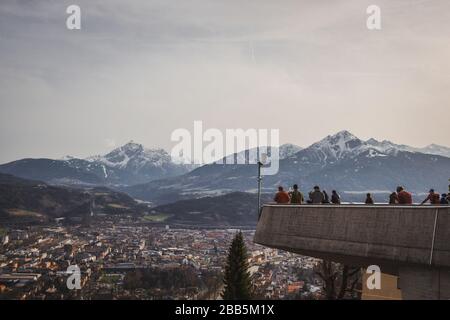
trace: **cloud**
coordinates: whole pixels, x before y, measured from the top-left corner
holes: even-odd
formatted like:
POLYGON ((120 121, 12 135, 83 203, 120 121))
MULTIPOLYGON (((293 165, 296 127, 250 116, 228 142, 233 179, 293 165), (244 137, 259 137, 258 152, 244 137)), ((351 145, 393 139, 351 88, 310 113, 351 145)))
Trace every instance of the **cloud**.
POLYGON ((444 116, 423 121, 430 108, 436 114, 447 113, 447 95, 450 85, 450 45, 448 41, 450 26, 448 1, 377 0, 382 10, 383 30, 371 32, 366 29, 366 8, 372 1, 360 0, 338 1, 234 1, 112 0, 106 1, 76 0, 82 11, 82 31, 70 31, 65 28, 66 7, 74 2, 53 0, 4 2, 0 7, 0 115, 0 162, 28 156, 58 157, 64 154, 90 155, 108 151, 112 146, 105 137, 119 144, 133 139, 150 146, 171 147, 170 134, 175 128, 192 127, 192 121, 199 119, 211 128, 279 128, 282 142, 291 142, 305 146, 332 132, 345 128, 364 138, 373 136, 415 145, 433 142, 445 144, 450 133, 444 116))

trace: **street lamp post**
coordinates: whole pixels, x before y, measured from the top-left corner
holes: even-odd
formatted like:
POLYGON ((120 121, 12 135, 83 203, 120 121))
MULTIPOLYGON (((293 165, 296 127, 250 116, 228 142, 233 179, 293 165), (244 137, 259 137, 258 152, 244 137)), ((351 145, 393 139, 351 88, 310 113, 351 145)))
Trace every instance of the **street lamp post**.
POLYGON ((261 169, 266 162, 267 160, 267 154, 265 153, 260 155, 260 150, 258 146, 257 151, 257 162, 258 170, 257 174, 258 186, 258 200, 257 198, 258 204, 257 210, 258 216, 258 220, 259 220, 261 213, 261 196, 262 182, 262 178, 261 169))
POLYGON ((258 220, 259 220, 261 208, 261 191, 262 183, 261 168, 263 165, 264 164, 260 161, 257 162, 258 168, 258 173, 257 177, 258 183, 258 200, 257 198, 258 204, 258 212, 257 210, 258 216, 258 220))

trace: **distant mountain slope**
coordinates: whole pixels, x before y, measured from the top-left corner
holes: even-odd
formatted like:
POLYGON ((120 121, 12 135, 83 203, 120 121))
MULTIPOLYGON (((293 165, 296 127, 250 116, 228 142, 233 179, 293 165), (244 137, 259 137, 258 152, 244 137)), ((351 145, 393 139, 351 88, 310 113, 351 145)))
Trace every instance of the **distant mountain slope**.
POLYGON ((374 190, 395 191, 396 185, 404 185, 411 191, 418 193, 427 192, 430 187, 433 187, 444 192, 447 190, 448 180, 450 172, 450 159, 444 157, 428 155, 419 153, 399 152, 394 156, 386 156, 381 153, 375 153, 371 150, 368 150, 347 161, 341 161, 327 167, 320 171, 320 178, 317 180, 317 174, 313 173, 306 177, 306 181, 315 181, 325 187, 338 189, 342 191, 374 190))
POLYGON ((446 157, 450 157, 450 148, 443 146, 432 144, 422 148, 413 147, 405 145, 399 145, 387 140, 379 141, 373 138, 366 141, 366 143, 372 146, 382 152, 389 153, 394 153, 398 151, 405 151, 417 153, 422 153, 427 154, 438 155, 446 157))
MULTIPOLYGON (((10 174, 27 179, 42 180, 47 182, 72 181, 80 183, 95 184, 101 184, 104 180, 94 173, 82 167, 75 167, 68 161, 45 159, 24 159, 12 162, 0 166, 0 173, 10 174)), ((85 161, 85 165, 90 164, 85 161)))
MULTIPOLYGON (((246 150, 236 153, 228 155, 221 160, 221 162, 217 161, 214 163, 238 163, 242 164, 247 163, 252 164, 256 164, 258 160, 258 148, 251 148, 253 149, 246 150)), ((266 149, 260 148, 259 152, 261 156, 264 152, 265 153, 271 154, 278 151, 280 159, 284 159, 290 157, 294 155, 302 149, 302 147, 293 144, 287 143, 289 144, 284 144, 278 147, 266 147, 266 149)))
MULTIPOLYGON (((241 192, 236 192, 225 195, 214 197, 206 197, 198 199, 185 200, 157 207, 152 210, 152 215, 166 218, 163 223, 171 223, 201 226, 255 226, 257 222, 257 198, 256 194, 245 193, 241 192)), ((263 200, 267 202, 269 200, 267 195, 263 195, 263 200)))
POLYGON ((0 174, 0 184, 22 185, 23 186, 30 186, 42 184, 46 184, 45 183, 40 181, 34 180, 25 179, 8 174, 0 174))
POLYGON ((450 148, 447 147, 434 144, 431 144, 427 146, 426 147, 417 149, 418 151, 416 152, 420 152, 428 154, 441 155, 441 156, 450 157, 450 148))
MULTIPOLYGON (((287 158, 280 160, 280 169, 277 175, 263 177, 263 192, 274 192, 278 185, 290 186, 295 183, 299 184, 303 190, 307 191, 317 184, 327 190, 350 191, 381 190, 388 192, 398 185, 404 185, 410 190, 418 193, 427 191, 431 187, 446 192, 450 173, 450 158, 440 156, 396 150, 382 150, 358 138, 346 131, 342 131, 334 135, 329 136, 287 158)), ((257 166, 253 164, 241 165, 231 165, 209 164, 196 169, 189 173, 177 178, 159 180, 144 184, 129 187, 122 190, 137 198, 163 204, 183 199, 198 198, 209 195, 219 195, 235 191, 250 192, 255 192, 257 185, 257 166)))
POLYGON ((191 170, 192 166, 184 165, 179 165, 172 162, 169 154, 161 149, 146 149, 140 144, 130 142, 125 145, 116 149, 104 156, 100 156, 90 157, 86 159, 79 159, 72 157, 67 157, 62 160, 40 159, 24 159, 0 165, 0 172, 10 174, 29 179, 38 179, 52 184, 75 185, 125 185, 149 182, 153 180, 175 176, 183 174, 191 170))
POLYGON ((9 175, 0 174, 0 212, 1 210, 0 220, 7 222, 24 222, 41 221, 56 217, 79 216, 86 216, 91 214, 91 211, 95 213, 116 214, 122 213, 131 214, 142 212, 142 209, 136 201, 127 195, 104 188, 79 189, 53 186, 37 181, 26 180, 9 175))

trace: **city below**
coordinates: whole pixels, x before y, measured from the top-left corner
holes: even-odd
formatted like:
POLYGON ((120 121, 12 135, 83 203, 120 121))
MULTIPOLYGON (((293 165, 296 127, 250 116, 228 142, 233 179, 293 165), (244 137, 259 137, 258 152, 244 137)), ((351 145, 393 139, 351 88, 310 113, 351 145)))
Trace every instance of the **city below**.
MULTIPOLYGON (((1 229, 0 266, 0 299, 166 299, 170 300, 211 299, 220 299, 223 288, 223 269, 225 265, 229 246, 236 233, 237 229, 213 229, 173 228, 168 225, 155 225, 131 216, 95 216, 78 224, 51 223, 20 228, 1 229), (81 273, 81 289, 70 290, 67 285, 68 266, 79 266, 81 273)), ((242 230, 248 251, 249 274, 251 275, 254 297, 261 299, 320 299, 322 295, 321 280, 316 276, 315 268, 319 260, 253 244, 254 230, 242 230)))

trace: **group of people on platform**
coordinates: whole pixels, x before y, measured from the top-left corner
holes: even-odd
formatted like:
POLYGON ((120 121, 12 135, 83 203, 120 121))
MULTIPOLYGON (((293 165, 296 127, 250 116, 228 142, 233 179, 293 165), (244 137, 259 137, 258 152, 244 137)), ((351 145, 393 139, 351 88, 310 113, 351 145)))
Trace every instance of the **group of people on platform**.
POLYGON ((332 190, 331 199, 326 191, 324 190, 321 191, 319 186, 315 186, 312 191, 308 193, 309 199, 305 201, 303 193, 299 189, 297 184, 294 184, 291 192, 286 192, 282 186, 278 186, 278 191, 275 196, 274 201, 279 204, 301 204, 305 203, 312 204, 328 204, 326 203, 340 204, 341 200, 336 190, 332 190))
MULTIPOLYGON (((341 196, 334 190, 332 190, 331 199, 325 190, 320 190, 320 186, 314 186, 313 190, 308 193, 308 200, 305 201, 304 195, 299 189, 297 184, 294 184, 290 192, 285 191, 282 186, 278 186, 278 191, 273 200, 278 204, 341 204, 341 196)), ((389 204, 393 205, 397 204, 404 205, 408 205, 413 204, 412 194, 404 189, 404 187, 400 186, 396 188, 396 192, 392 192, 389 196, 389 204)), ((448 205, 450 202, 450 193, 441 195, 433 190, 435 189, 430 189, 427 197, 420 203, 423 204, 429 201, 433 205, 448 205)), ((366 194, 365 204, 373 204, 375 203, 371 193, 366 194)))

